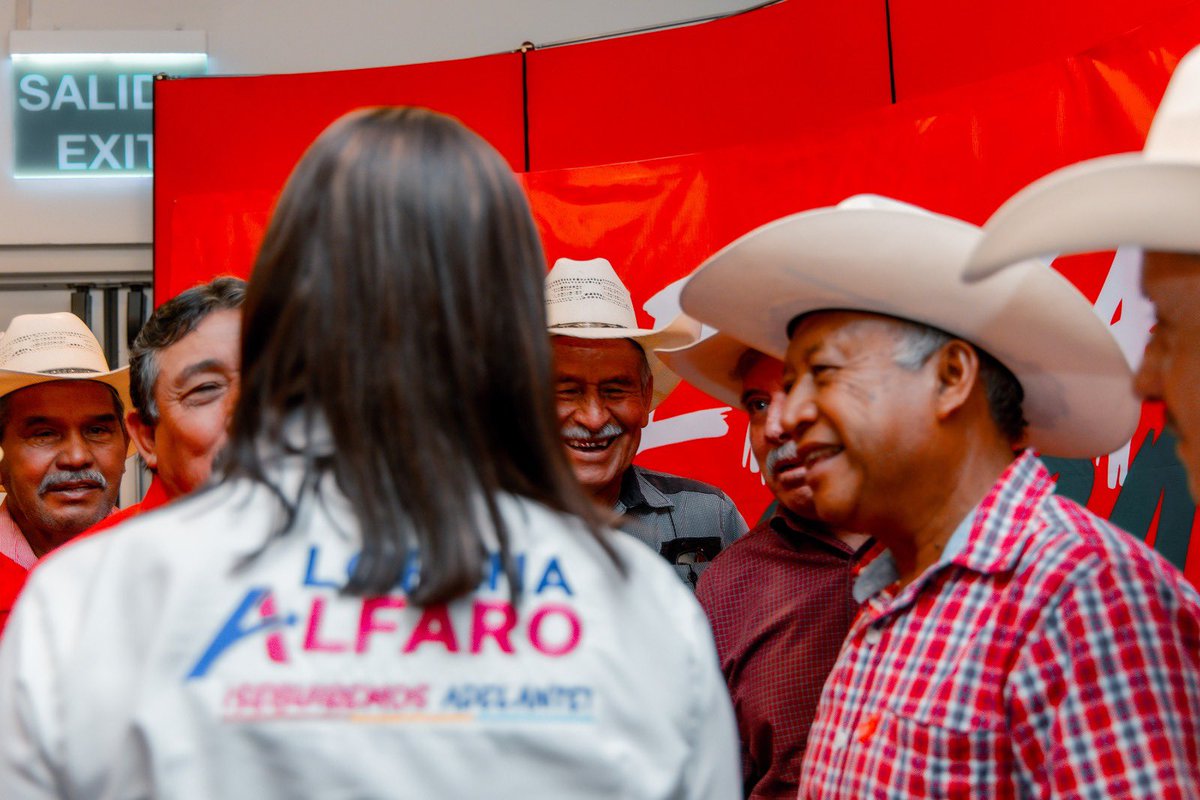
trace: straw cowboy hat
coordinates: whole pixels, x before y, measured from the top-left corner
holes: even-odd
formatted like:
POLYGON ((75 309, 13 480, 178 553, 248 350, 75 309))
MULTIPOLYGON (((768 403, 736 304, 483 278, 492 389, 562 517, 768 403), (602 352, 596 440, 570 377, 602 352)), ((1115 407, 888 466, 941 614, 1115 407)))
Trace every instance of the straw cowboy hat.
POLYGON ((1113 249, 1121 245, 1139 245, 1148 250, 1200 253, 1200 48, 1180 60, 1153 121, 1143 151, 1090 159, 1058 170, 1030 184, 1004 203, 984 225, 985 235, 970 258, 966 275, 974 281, 1028 256, 1113 249))
POLYGON ((1085 298, 1061 276, 1040 262, 1026 262, 973 285, 962 280, 963 265, 982 235, 979 227, 880 196, 856 196, 833 208, 821 208, 782 218, 747 234, 705 261, 684 287, 681 304, 687 314, 770 356, 785 357, 789 324, 796 316, 819 310, 858 310, 903 318, 936 327, 983 348, 1012 371, 1024 388, 1028 443, 1049 455, 1084 458, 1113 451, 1130 439, 1141 411, 1131 389, 1130 369, 1118 345, 1085 298))
POLYGON ((722 332, 718 331, 682 348, 660 349, 656 353, 666 366, 688 383, 723 403, 738 408, 742 407, 742 377, 737 373, 743 356, 754 349, 722 332))
POLYGON ((548 330, 549 334, 585 339, 630 339, 640 346, 646 355, 653 381, 653 392, 650 409, 657 407, 678 384, 680 378, 665 367, 654 353, 655 348, 675 348, 694 341, 700 333, 700 324, 681 314, 668 325, 657 329, 639 328, 630 294, 609 262, 602 258, 580 261, 560 257, 546 277, 545 287, 548 330))
MULTIPOLYGON (((71 312, 19 315, 13 318, 7 329, 0 336, 0 397, 37 384, 66 380, 92 380, 108 385, 116 391, 126 411, 131 408, 128 367, 110 370, 99 342, 84 322, 71 312)), ((129 453, 134 451, 130 440, 129 453)))

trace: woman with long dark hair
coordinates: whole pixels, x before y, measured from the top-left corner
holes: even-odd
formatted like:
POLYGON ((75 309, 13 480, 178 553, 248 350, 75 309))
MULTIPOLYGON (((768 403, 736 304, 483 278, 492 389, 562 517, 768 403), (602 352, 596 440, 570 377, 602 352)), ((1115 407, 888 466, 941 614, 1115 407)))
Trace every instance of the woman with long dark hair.
POLYGON ((556 432, 542 294, 544 261, 525 199, 503 160, 482 140, 449 118, 419 109, 378 108, 349 114, 322 134, 297 166, 279 201, 248 288, 243 329, 241 393, 216 485, 61 552, 33 575, 0 649, 0 793, 5 797, 377 798, 382 797, 729 797, 738 795, 736 743, 729 705, 706 622, 690 594, 659 556, 606 526, 574 481, 556 432))

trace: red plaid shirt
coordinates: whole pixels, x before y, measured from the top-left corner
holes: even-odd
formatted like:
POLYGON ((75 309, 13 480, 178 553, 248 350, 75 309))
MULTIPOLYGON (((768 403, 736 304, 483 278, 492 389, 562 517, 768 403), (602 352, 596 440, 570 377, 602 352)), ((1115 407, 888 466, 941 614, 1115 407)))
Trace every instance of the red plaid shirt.
MULTIPOLYGON (((1052 480, 1040 461, 1027 452, 1012 464, 977 509, 965 541, 901 591, 889 587, 875 592, 861 609, 822 695, 801 775, 801 798, 1019 797, 1124 798, 1200 798, 1200 596, 1175 569, 1142 544, 1067 499, 1054 495, 1052 480)), ((892 563, 887 554, 864 569, 855 590, 868 589, 892 563)))

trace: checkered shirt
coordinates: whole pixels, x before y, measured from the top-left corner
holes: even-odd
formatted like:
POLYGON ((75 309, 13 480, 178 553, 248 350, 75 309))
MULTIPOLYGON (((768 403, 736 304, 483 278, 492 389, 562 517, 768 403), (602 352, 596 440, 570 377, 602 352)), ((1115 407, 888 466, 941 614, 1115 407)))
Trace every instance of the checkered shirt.
POLYGON ((1053 491, 1052 480, 1041 462, 1028 452, 1014 462, 975 511, 966 539, 904 589, 878 588, 881 569, 894 565, 887 553, 862 571, 855 593, 873 589, 854 624, 822 694, 801 775, 800 798, 1020 797, 1121 798, 1200 798, 1200 596, 1173 567, 1136 540, 1053 491))

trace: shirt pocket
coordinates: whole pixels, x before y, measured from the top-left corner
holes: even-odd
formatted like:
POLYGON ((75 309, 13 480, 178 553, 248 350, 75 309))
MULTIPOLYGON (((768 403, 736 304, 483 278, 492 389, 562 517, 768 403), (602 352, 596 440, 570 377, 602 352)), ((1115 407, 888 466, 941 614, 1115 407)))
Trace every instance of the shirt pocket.
POLYGON ((938 798, 1015 798, 1014 763, 1010 738, 1000 719, 962 713, 945 702, 926 703, 915 713, 902 713, 896 703, 859 726, 859 739, 882 738, 867 745, 884 756, 880 768, 893 774, 885 783, 901 790, 904 796, 938 798))

